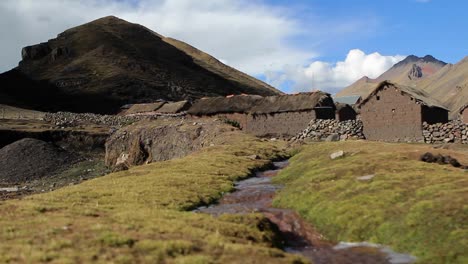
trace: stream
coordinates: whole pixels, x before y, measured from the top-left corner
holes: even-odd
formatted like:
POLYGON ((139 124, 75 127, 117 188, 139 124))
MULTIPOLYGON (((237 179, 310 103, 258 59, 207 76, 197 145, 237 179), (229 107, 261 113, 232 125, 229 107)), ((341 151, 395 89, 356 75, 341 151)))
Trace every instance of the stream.
POLYGON ((275 169, 258 172, 251 178, 236 183, 234 192, 225 195, 218 203, 205 207, 200 207, 195 210, 197 212, 210 214, 216 216, 227 213, 232 214, 261 213, 273 223, 277 225, 281 233, 283 239, 284 251, 295 254, 299 254, 316 264, 354 264, 358 263, 367 264, 407 264, 412 263, 417 259, 410 255, 393 252, 390 248, 383 246, 366 242, 356 243, 349 243, 345 242, 333 243, 324 239, 322 235, 315 230, 312 226, 300 217, 300 215, 293 210, 276 208, 272 207, 272 202, 276 192, 283 187, 272 183, 271 178, 278 174, 281 170, 290 164, 287 160, 272 163, 275 169))

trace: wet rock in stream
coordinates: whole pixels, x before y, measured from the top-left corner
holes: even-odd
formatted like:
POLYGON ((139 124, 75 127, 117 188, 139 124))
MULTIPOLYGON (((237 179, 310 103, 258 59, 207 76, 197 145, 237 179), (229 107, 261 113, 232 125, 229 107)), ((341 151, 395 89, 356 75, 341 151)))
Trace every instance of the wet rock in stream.
POLYGON ((389 248, 371 244, 361 244, 354 246, 344 246, 343 242, 337 245, 325 240, 312 226, 302 219, 298 213, 289 209, 273 208, 272 203, 275 193, 283 186, 271 183, 271 178, 275 176, 284 168, 289 165, 288 161, 282 161, 280 162, 274 162, 274 169, 256 173, 255 177, 250 178, 236 183, 235 187, 235 191, 226 195, 216 204, 206 207, 201 207, 195 210, 197 212, 210 214, 216 216, 223 214, 234 214, 261 213, 277 226, 280 231, 283 242, 283 249, 287 252, 301 255, 316 264, 353 264, 357 263, 366 264, 402 264, 414 262, 414 258, 408 255, 402 254, 393 255, 389 248))

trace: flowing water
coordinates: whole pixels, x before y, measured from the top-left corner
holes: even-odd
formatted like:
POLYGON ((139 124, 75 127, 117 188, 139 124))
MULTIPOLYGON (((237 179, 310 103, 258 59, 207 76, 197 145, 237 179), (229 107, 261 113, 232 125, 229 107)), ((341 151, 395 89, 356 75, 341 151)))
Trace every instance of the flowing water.
POLYGON ((276 192, 283 186, 271 183, 271 178, 288 165, 288 161, 273 162, 274 169, 256 173, 255 177, 250 178, 236 183, 235 191, 226 195, 216 204, 206 207, 200 207, 194 211, 210 214, 216 216, 227 213, 231 214, 260 213, 264 215, 272 222, 278 226, 282 236, 285 251, 290 253, 299 254, 317 264, 354 264, 358 263, 367 264, 405 264, 414 262, 415 258, 406 254, 401 254, 393 252, 390 248, 379 245, 364 242, 362 243, 349 243, 341 242, 337 244, 325 240, 311 225, 306 222, 293 210, 276 208, 272 207, 272 201, 276 192))

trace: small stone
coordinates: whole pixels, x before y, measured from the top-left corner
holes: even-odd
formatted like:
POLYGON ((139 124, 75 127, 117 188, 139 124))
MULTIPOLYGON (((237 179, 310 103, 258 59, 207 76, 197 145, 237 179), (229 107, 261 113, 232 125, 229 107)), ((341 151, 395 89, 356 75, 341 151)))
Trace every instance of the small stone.
POLYGON ((256 160, 261 158, 257 155, 256 154, 248 156, 249 159, 256 160))
POLYGON ((368 181, 374 178, 376 176, 373 174, 369 175, 368 175, 357 177, 356 179, 360 181, 368 181))
POLYGON ((333 160, 344 156, 345 152, 344 154, 344 151, 340 150, 340 151, 335 152, 330 155, 330 158, 333 160))

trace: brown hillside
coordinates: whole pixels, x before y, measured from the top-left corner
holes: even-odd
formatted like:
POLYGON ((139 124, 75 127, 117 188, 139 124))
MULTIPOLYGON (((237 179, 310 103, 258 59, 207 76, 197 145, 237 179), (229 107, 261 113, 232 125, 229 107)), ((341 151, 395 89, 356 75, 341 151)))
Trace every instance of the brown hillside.
POLYGON ((17 68, 0 76, 0 103, 42 110, 62 110, 82 112, 116 112, 121 104, 146 102, 162 99, 176 101, 203 97, 245 93, 249 94, 268 95, 280 94, 281 92, 262 82, 223 64, 211 56, 182 42, 164 37, 140 25, 132 23, 110 16, 67 30, 45 43, 27 47, 22 50, 23 59, 17 68), (19 88, 17 83, 23 83, 19 88))
POLYGON ((425 90, 428 93, 433 97, 438 99, 444 103, 451 111, 451 116, 452 118, 456 116, 460 108, 468 103, 468 57, 466 57, 456 64, 448 64, 435 74, 416 83, 415 87, 425 90))

